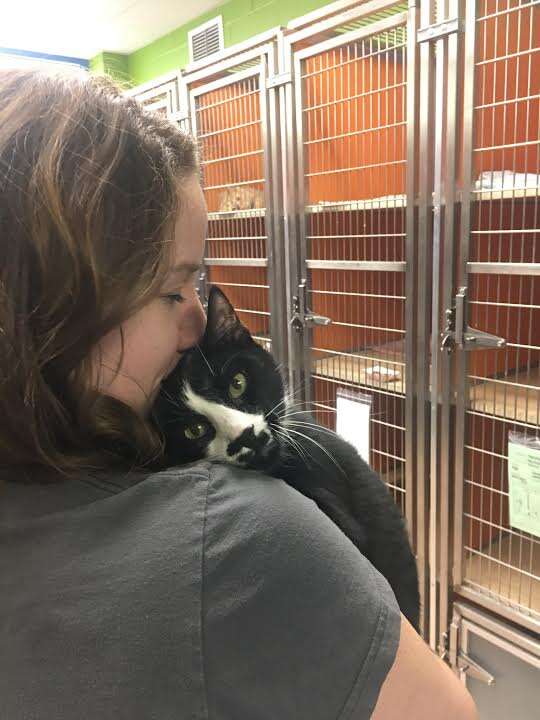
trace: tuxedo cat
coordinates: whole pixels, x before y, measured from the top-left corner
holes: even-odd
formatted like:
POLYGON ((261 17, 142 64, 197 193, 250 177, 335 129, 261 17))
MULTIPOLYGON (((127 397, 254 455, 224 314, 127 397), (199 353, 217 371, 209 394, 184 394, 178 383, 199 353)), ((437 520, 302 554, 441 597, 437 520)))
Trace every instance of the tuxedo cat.
POLYGON ((331 431, 313 423, 309 413, 295 408, 285 395, 282 379, 273 357, 253 340, 249 332, 241 323, 225 295, 214 285, 209 294, 206 331, 200 345, 186 352, 171 375, 164 381, 153 409, 154 417, 164 436, 167 466, 182 464, 203 458, 256 469, 283 480, 312 500, 329 516, 390 583, 402 612, 417 630, 419 622, 419 600, 417 568, 409 543, 403 517, 384 483, 350 444, 331 431))

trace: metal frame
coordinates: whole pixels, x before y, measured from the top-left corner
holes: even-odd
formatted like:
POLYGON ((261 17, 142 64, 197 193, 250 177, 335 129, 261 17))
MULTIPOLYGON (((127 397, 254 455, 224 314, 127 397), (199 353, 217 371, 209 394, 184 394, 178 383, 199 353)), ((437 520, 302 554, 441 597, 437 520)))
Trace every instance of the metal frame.
POLYGON ((418 377, 418 357, 416 343, 419 331, 419 320, 418 305, 420 278, 419 267, 419 241, 420 223, 417 201, 419 182, 417 175, 417 163, 410 160, 419 157, 420 139, 419 127, 420 93, 419 77, 420 69, 420 55, 417 48, 416 36, 420 22, 420 15, 415 0, 409 0, 407 27, 407 156, 408 160, 406 182, 407 193, 406 226, 406 251, 407 265, 405 279, 405 311, 407 332, 405 338, 405 356, 408 367, 405 408, 405 459, 406 515, 409 525, 409 531, 415 552, 418 570, 421 607, 420 618, 420 630, 424 630, 425 606, 425 547, 424 543, 425 477, 419 474, 419 461, 417 451, 417 432, 419 416, 423 414, 418 377))
MULTIPOLYGON (((416 401, 417 405, 416 422, 416 542, 421 602, 421 632, 426 639, 429 635, 428 622, 431 614, 430 593, 430 568, 432 564, 431 551, 433 541, 429 507, 431 441, 430 424, 430 357, 426 350, 430 343, 431 306, 433 281, 432 268, 432 243, 434 218, 433 205, 434 149, 434 107, 435 63, 434 48, 431 43, 421 43, 419 50, 420 56, 418 78, 419 110, 418 120, 419 154, 423 159, 418 168, 417 303, 416 310, 417 322, 414 357, 416 362, 416 401)), ((419 13, 422 26, 428 26, 433 20, 433 3, 421 2, 419 13)))
POLYGON ((436 6, 437 16, 433 28, 454 27, 456 31, 448 33, 435 32, 427 38, 435 43, 435 101, 433 226, 432 277, 438 279, 442 262, 442 289, 437 281, 432 285, 431 372, 431 442, 430 465, 430 616, 429 640, 431 646, 444 658, 446 651, 449 597, 449 555, 448 551, 450 479, 453 468, 453 426, 450 413, 454 396, 453 391, 451 357, 441 351, 441 336, 445 323, 445 312, 452 304, 454 284, 454 234, 456 198, 456 117, 458 97, 458 35, 459 23, 451 24, 446 16, 454 17, 458 11, 458 0, 448 0, 447 9, 441 3, 432 4, 429 21, 436 6))
POLYGON ((292 33, 288 39, 291 45, 308 38, 313 38, 319 35, 331 32, 333 28, 344 25, 353 20, 369 16, 382 10, 388 9, 400 4, 398 0, 369 0, 359 5, 359 0, 340 0, 330 4, 289 22, 286 30, 292 33))

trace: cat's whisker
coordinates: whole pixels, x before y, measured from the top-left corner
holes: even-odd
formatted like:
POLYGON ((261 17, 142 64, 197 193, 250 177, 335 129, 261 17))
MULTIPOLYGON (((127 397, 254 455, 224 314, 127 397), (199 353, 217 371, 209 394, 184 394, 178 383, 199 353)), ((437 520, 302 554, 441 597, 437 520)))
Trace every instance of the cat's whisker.
POLYGON ((297 430, 291 429, 293 428, 288 428, 288 432, 291 432, 305 438, 320 448, 329 458, 343 474, 346 478, 346 474, 332 454, 327 451, 322 445, 312 438, 297 430))
POLYGON ((285 403, 289 400, 293 398, 296 393, 300 391, 300 389, 299 389, 292 395, 289 393, 285 394, 281 401, 280 401, 264 415, 265 419, 281 405, 285 403))
POLYGON ((165 397, 169 403, 173 405, 174 408, 178 407, 178 400, 173 398, 168 391, 165 390, 162 385, 161 390, 161 392, 165 397))
POLYGON ((293 438, 290 434, 288 428, 284 428, 291 446, 309 467, 309 458, 307 452, 298 441, 293 438))
POLYGON ((307 402, 303 400, 296 400, 293 404, 292 401, 297 394, 301 392, 303 388, 299 386, 294 392, 288 391, 285 394, 282 402, 288 402, 292 403, 288 407, 299 404, 304 404, 307 402))
POLYGON ((280 419, 283 420, 296 415, 309 415, 311 416, 312 414, 310 410, 295 410, 297 411, 290 412, 286 412, 280 416, 280 419))
POLYGON ((292 438, 285 428, 281 434, 281 437, 289 444, 292 449, 296 451, 301 458, 306 462, 308 459, 306 454, 300 443, 292 438))
POLYGON ((287 402, 289 398, 285 397, 279 402, 264 415, 265 419, 272 413, 277 410, 280 406, 287 402))
POLYGON ((285 427, 289 427, 293 425, 298 429, 308 428, 312 428, 319 432, 327 434, 335 437, 340 438, 340 436, 335 432, 324 427, 310 423, 306 423, 295 421, 290 421, 284 424, 285 427))
POLYGON ((213 375, 215 376, 215 372, 214 371, 201 348, 199 344, 196 345, 196 346, 206 363, 212 374, 213 375))
POLYGON ((287 425, 295 425, 303 427, 309 427, 313 428, 318 431, 325 432, 336 437, 342 437, 338 433, 330 429, 323 426, 318 425, 314 423, 310 423, 302 421, 295 420, 291 420, 284 424, 287 425))

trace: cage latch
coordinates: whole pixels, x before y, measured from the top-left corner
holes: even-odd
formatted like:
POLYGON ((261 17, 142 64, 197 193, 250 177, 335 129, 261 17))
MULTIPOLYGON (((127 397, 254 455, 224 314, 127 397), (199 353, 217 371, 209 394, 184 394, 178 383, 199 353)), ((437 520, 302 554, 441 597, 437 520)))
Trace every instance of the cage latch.
POLYGON ((498 349, 506 346, 506 340, 500 337, 469 326, 467 322, 467 287, 460 287, 452 307, 445 310, 446 324, 442 335, 441 350, 451 353, 457 347, 466 350, 473 350, 482 348, 489 349, 498 349))
POLYGON ((491 686, 495 683, 495 678, 487 671, 460 649, 457 656, 457 665, 458 669, 466 674, 491 686))
POLYGON ((302 332, 304 327, 308 326, 319 325, 325 326, 331 323, 331 318, 315 314, 307 308, 307 286, 306 279, 303 277, 298 286, 298 294, 293 296, 293 313, 290 323, 296 332, 302 332))

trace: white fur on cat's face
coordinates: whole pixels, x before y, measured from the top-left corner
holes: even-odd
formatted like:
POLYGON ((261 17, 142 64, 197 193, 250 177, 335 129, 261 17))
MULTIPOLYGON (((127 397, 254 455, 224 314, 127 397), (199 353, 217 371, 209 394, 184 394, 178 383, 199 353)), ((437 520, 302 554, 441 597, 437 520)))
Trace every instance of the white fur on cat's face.
POLYGON ((261 432, 271 438, 272 433, 262 413, 258 414, 247 413, 209 400, 195 393, 189 383, 185 381, 183 387, 184 403, 195 412, 207 418, 215 428, 216 435, 206 448, 206 457, 210 459, 216 459, 243 466, 242 458, 251 454, 250 450, 242 447, 239 452, 234 455, 228 454, 227 449, 230 443, 237 439, 245 430, 252 427, 256 437, 260 437, 261 432))

